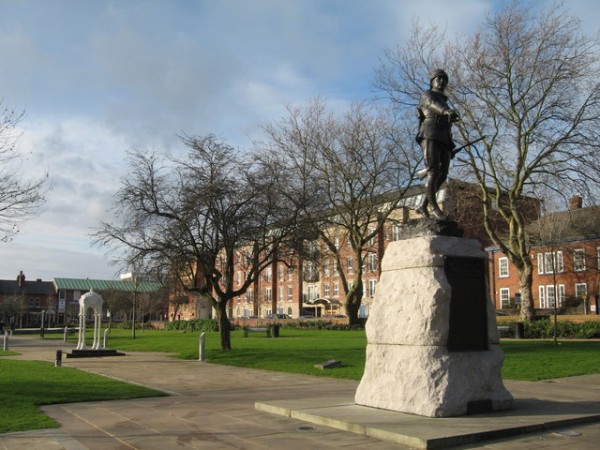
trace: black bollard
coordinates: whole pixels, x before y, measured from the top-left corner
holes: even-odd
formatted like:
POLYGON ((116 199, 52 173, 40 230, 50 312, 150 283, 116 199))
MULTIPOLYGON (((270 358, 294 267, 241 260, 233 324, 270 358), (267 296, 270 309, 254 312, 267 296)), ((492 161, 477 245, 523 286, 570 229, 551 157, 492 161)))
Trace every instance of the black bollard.
POLYGON ((62 350, 57 350, 56 352, 55 367, 61 367, 62 365, 62 350))

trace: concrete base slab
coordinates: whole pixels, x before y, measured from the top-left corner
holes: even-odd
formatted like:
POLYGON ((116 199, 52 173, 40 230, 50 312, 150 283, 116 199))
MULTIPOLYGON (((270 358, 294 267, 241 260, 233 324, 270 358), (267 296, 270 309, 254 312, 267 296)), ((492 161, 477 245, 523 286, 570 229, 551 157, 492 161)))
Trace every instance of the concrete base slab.
POLYGON ((600 414, 595 404, 586 405, 579 403, 567 404, 560 402, 535 399, 516 399, 512 410, 492 413, 457 417, 433 418, 356 405, 351 397, 343 398, 333 398, 300 399, 265 402, 257 402, 254 407, 260 411, 300 420, 310 423, 334 428, 414 448, 431 449, 444 448, 534 432, 539 432, 565 426, 600 421, 600 414))
POLYGON ((91 349, 73 349, 71 352, 66 354, 66 358, 88 358, 99 357, 122 356, 126 354, 113 349, 99 349, 95 350, 91 349))

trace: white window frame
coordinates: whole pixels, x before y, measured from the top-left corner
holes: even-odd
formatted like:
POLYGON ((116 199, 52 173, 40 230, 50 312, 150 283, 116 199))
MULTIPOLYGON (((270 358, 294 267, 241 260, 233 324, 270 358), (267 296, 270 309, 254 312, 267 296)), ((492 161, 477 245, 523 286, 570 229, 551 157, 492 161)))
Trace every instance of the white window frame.
POLYGON ((585 283, 575 283, 575 297, 579 298, 583 298, 587 296, 587 283, 583 282, 585 283))
POLYGON ((538 275, 541 275, 545 273, 544 268, 545 267, 544 260, 544 253, 538 253, 537 256, 537 271, 538 275))
MULTIPOLYGON (((561 273, 564 271, 564 260, 562 251, 557 251, 553 252, 544 252, 544 274, 561 273)), ((539 268, 538 269, 538 273, 540 273, 539 268)), ((539 265, 539 259, 538 262, 539 265)))
POLYGON ((378 261, 377 254, 375 253, 369 253, 367 257, 368 267, 368 271, 371 272, 377 272, 377 267, 378 261))
POLYGON ((393 241, 397 241, 400 240, 401 232, 402 228, 401 225, 397 224, 393 224, 392 227, 392 239, 393 241))
POLYGON ((348 256, 346 260, 347 262, 347 274, 349 275, 353 275, 354 273, 353 261, 353 257, 352 256, 348 256))
POLYGON ((545 290, 545 286, 541 285, 540 285, 538 289, 539 293, 539 304, 542 309, 546 308, 546 301, 545 290))
POLYGON ((368 280, 367 289, 368 297, 373 298, 375 297, 376 288, 377 284, 377 279, 370 279, 368 280))
POLYGON ((501 309, 510 307, 510 288, 500 288, 499 292, 500 304, 501 309))
POLYGON ((586 270, 586 265, 585 250, 582 248, 578 248, 573 250, 572 255, 573 272, 581 272, 586 270))
POLYGON ((331 261, 328 259, 326 259, 323 263, 323 271, 324 277, 328 277, 330 276, 331 268, 331 261))
POLYGON ((509 264, 508 257, 500 257, 498 260, 498 265, 499 275, 498 273, 499 278, 507 278, 510 276, 509 273, 509 264))
POLYGON ((557 307, 561 307, 564 303, 566 297, 565 286, 564 284, 556 285, 557 293, 554 285, 539 286, 540 298, 540 308, 547 309, 554 308, 554 302, 557 301, 557 307))

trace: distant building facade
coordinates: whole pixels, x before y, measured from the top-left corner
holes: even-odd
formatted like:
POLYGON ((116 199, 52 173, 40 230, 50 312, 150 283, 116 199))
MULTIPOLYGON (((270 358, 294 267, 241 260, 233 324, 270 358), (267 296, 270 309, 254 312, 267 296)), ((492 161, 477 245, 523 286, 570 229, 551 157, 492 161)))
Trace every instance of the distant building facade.
POLYGON ((52 282, 45 282, 40 279, 30 281, 26 279, 26 275, 21 270, 15 280, 0 280, 0 319, 5 326, 26 327, 36 327, 41 325, 43 315, 45 321, 49 321, 54 324, 56 320, 56 298, 54 286, 52 282))
MULTIPOLYGON (((533 305, 538 314, 548 314, 554 311, 555 306, 561 313, 599 314, 600 282, 600 207, 582 207, 582 198, 577 196, 571 199, 569 210, 549 214, 529 224, 527 230, 530 237, 530 256, 533 266, 533 282, 532 287, 533 305)), ((520 305, 519 275, 516 268, 498 248, 489 248, 490 277, 492 297, 497 309, 513 309, 520 305)))
MULTIPOLYGON (((278 259, 262 272, 254 284, 243 294, 232 299, 228 305, 228 316, 232 319, 254 317, 263 317, 273 314, 286 314, 292 317, 308 315, 318 317, 336 315, 345 315, 345 295, 339 271, 343 271, 349 284, 356 282, 356 259, 343 230, 329 230, 339 251, 341 262, 339 266, 324 244, 318 240, 305 242, 304 257, 292 252, 278 259)), ((363 282, 364 294, 359 316, 367 317, 375 294, 380 273, 380 265, 386 248, 391 242, 402 238, 403 227, 410 221, 421 218, 416 211, 424 193, 419 185, 408 192, 396 211, 391 214, 380 233, 370 241, 363 255, 363 282)), ((452 179, 438 194, 438 203, 464 231, 464 237, 479 240, 482 244, 482 248, 490 243, 483 227, 483 213, 477 186, 452 179)), ((174 288, 169 307, 169 320, 188 320, 202 317, 199 300, 174 288), (173 298, 185 298, 184 302, 175 302, 173 298)), ((244 283, 247 268, 241 260, 234 274, 234 290, 244 283)), ((498 228, 502 227, 499 220, 498 228)))

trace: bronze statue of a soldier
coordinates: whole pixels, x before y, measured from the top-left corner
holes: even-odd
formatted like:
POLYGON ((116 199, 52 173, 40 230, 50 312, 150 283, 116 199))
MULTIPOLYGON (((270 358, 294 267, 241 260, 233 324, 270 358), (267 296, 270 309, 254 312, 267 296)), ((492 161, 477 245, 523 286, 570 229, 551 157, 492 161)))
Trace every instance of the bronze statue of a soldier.
POLYGON ((426 170, 425 196, 417 211, 426 217, 430 217, 427 207, 430 206, 433 217, 439 220, 447 220, 447 217, 440 208, 436 199, 436 195, 441 186, 447 178, 450 161, 454 155, 453 151, 455 145, 452 139, 451 127, 453 123, 459 120, 458 114, 447 103, 448 99, 444 92, 448 82, 448 75, 444 70, 436 69, 430 74, 430 89, 423 92, 418 106, 419 122, 419 129, 416 139, 423 151, 426 170))

